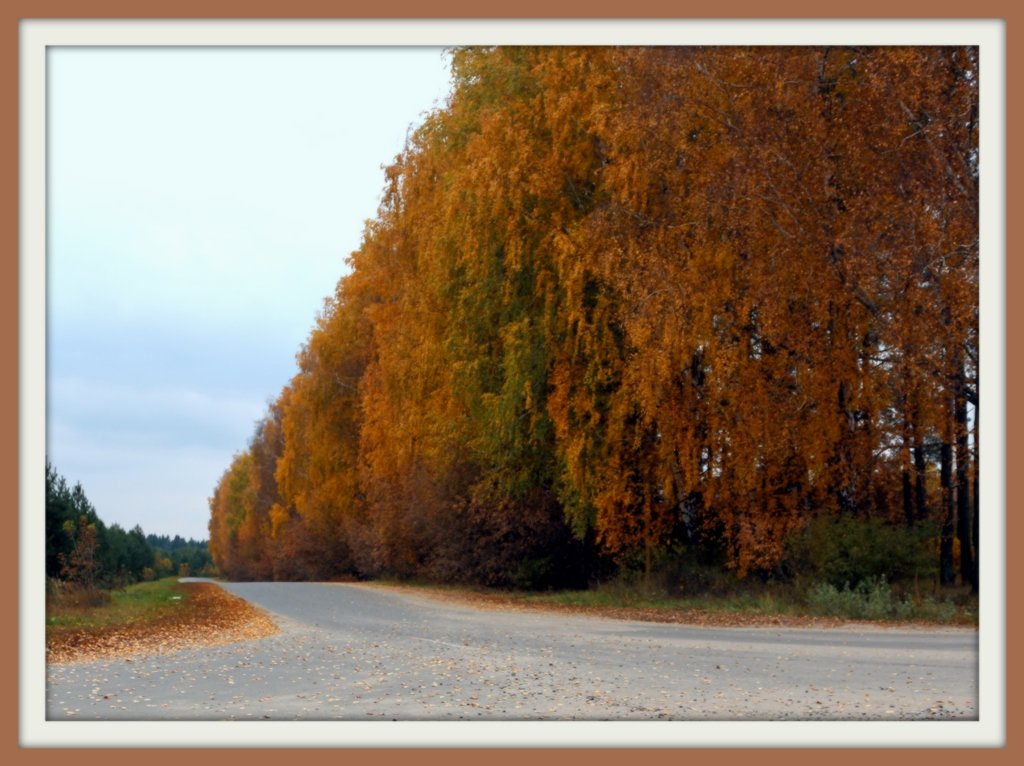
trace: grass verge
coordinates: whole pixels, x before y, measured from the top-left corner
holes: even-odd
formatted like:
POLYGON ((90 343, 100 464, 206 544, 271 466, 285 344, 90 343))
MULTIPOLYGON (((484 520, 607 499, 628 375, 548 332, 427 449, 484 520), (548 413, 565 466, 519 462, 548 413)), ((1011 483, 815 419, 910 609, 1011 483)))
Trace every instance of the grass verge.
POLYGON ((175 577, 162 580, 138 584, 113 592, 84 591, 57 587, 48 594, 46 636, 47 662, 60 663, 125 657, 140 654, 161 654, 189 648, 256 639, 277 632, 277 627, 266 614, 212 583, 178 583, 175 577))
POLYGON ((57 633, 70 630, 92 630, 129 625, 169 617, 188 607, 190 592, 174 578, 166 578, 158 581, 138 583, 119 590, 107 591, 72 587, 65 583, 52 583, 47 602, 47 629, 57 633))
POLYGON ((375 584, 484 608, 535 609, 602 616, 621 619, 725 627, 757 626, 834 627, 856 622, 883 625, 904 625, 977 627, 977 599, 962 591, 941 595, 913 596, 879 588, 864 592, 841 592, 840 598, 822 599, 823 589, 812 589, 808 594, 791 587, 779 587, 745 584, 731 592, 676 596, 656 588, 645 588, 613 581, 588 590, 537 592, 508 591, 457 586, 440 586, 427 583, 383 580, 375 584))

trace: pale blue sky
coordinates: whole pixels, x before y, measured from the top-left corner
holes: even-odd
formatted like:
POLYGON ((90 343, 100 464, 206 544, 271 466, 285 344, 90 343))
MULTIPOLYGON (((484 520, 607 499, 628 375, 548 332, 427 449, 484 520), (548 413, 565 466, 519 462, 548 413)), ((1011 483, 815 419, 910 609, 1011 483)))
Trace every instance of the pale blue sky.
POLYGON ((443 102, 449 91, 448 59, 436 48, 66 48, 48 51, 47 454, 59 472, 72 482, 80 481, 104 521, 159 534, 206 538, 209 494, 236 451, 243 450, 267 404, 295 372, 295 355, 344 269, 344 258, 359 245, 364 222, 375 215, 384 181, 383 168, 402 150, 408 129, 443 102))

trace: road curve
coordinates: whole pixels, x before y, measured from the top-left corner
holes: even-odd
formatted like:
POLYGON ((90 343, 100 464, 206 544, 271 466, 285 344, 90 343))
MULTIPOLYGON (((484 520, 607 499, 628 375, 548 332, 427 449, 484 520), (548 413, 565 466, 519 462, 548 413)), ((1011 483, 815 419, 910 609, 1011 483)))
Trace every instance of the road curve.
POLYGON ((869 627, 834 629, 703 628, 537 612, 480 609, 375 587, 319 583, 228 583, 221 586, 269 612, 283 631, 258 641, 181 651, 173 654, 48 667, 47 676, 47 720, 731 720, 978 720, 978 640, 976 630, 877 629, 869 627))

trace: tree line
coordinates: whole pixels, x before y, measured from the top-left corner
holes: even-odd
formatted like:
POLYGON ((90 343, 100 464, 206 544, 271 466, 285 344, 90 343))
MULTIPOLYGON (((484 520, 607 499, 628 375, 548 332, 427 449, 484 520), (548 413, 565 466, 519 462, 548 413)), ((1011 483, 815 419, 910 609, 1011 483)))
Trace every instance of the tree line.
POLYGON ((48 578, 65 581, 88 588, 111 589, 135 582, 173 575, 212 574, 214 569, 206 541, 185 540, 177 536, 172 540, 166 536, 146 535, 138 525, 127 531, 118 524, 105 525, 79 482, 72 485, 47 461, 46 470, 46 574, 48 578))
POLYGON ((892 538, 928 553, 927 573, 943 584, 977 583, 979 505, 978 394, 978 52, 972 47, 570 48, 495 47, 451 50, 453 88, 446 104, 426 117, 387 172, 381 206, 297 357, 298 369, 217 484, 210 500, 210 551, 221 572, 236 579, 292 579, 388 575, 527 587, 584 584, 624 566, 649 571, 683 559, 759 578, 799 577, 835 539, 892 538))

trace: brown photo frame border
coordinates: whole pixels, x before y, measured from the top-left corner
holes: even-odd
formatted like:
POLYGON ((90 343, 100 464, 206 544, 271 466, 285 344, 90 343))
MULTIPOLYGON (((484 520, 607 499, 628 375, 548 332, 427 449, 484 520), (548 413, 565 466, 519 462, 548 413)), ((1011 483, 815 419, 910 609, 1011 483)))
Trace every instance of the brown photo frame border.
MULTIPOLYGON (((770 7, 770 14, 755 2, 735 2, 729 8, 691 9, 663 0, 643 0, 625 5, 598 1, 553 3, 524 0, 513 7, 496 6, 485 10, 464 0, 441 0, 426 8, 410 0, 389 0, 388 5, 304 0, 280 5, 262 1, 247 3, 230 0, 168 2, 157 0, 142 7, 122 0, 81 4, 62 0, 39 2, 17 0, 5 5, 9 63, 3 85, 8 105, 6 126, 9 151, 6 156, 9 202, 5 207, 12 253, 3 263, 2 283, 10 294, 1 305, 12 315, 2 325, 4 347, 15 360, 2 377, 11 423, 17 423, 20 414, 18 366, 19 322, 18 47, 19 21, 34 18, 79 19, 292 19, 296 18, 453 19, 689 18, 738 19, 906 19, 996 18, 1005 20, 1007 77, 1006 120, 1006 208, 1014 197, 1016 160, 1010 146, 1011 126, 1020 123, 1009 94, 1014 67, 1012 39, 1019 12, 1009 1, 981 1, 968 5, 939 1, 926 3, 863 1, 850 14, 845 7, 827 8, 802 0, 785 0, 770 7)), ((9 691, 7 725, 12 729, 6 750, 21 761, 56 758, 108 763, 125 759, 162 762, 166 758, 235 757, 217 747, 184 752, 130 748, 65 749, 23 748, 19 744, 18 621, 9 619, 5 637, 9 691)), ((404 758, 411 756, 444 762, 469 762, 485 758, 500 762, 538 757, 563 758, 571 754, 597 760, 620 757, 617 750, 561 749, 480 751, 473 748, 405 749, 391 751, 302 749, 302 758, 325 758, 341 756, 404 758)), ((1009 650, 1018 631, 1009 609, 1009 596, 1016 584, 1016 569, 1007 557, 1006 580, 1006 620, 1007 744, 1004 748, 974 750, 970 758, 1007 759, 1014 743, 1014 662, 1009 650)), ((791 764, 798 761, 871 757, 902 758, 912 754, 904 749, 839 750, 787 747, 758 750, 757 755, 791 764)), ((1015 464, 1015 425, 1019 408, 1009 395, 1012 381, 1019 380, 1019 369, 1006 353, 1006 467, 1015 464)), ((19 507, 18 477, 19 456, 18 429, 14 426, 3 443, 5 460, 0 461, 14 506, 19 507)), ((694 756, 745 758, 753 754, 744 749, 700 749, 642 749, 641 757, 657 760, 694 756)), ((18 533, 7 537, 14 551, 3 559, 7 577, 3 578, 9 609, 18 608, 18 533)), ((1016 236, 1006 216, 1006 287, 1008 296, 1019 269, 1009 255, 1016 236)), ((284 753, 276 749, 256 751, 241 749, 236 753, 246 759, 275 761, 284 753)), ((965 757, 957 750, 914 750, 931 761, 965 757)), ((1007 300, 1006 327, 1007 342, 1021 310, 1007 300)), ((1006 509, 1011 508, 1018 492, 1006 476, 1006 509)), ((1008 542, 1016 526, 1009 512, 1006 518, 1008 542)))

